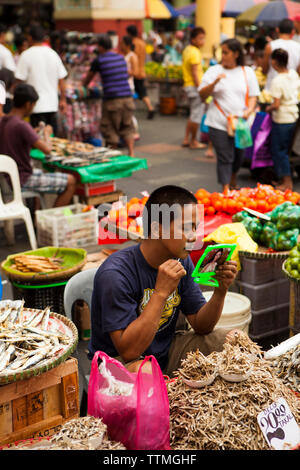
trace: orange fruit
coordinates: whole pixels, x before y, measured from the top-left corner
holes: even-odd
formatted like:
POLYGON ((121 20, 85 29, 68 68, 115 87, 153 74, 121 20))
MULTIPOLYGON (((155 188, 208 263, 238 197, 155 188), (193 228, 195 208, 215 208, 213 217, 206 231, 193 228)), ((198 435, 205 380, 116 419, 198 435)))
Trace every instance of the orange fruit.
POLYGON ((216 212, 217 211, 222 211, 222 209, 223 205, 221 200, 215 200, 211 202, 213 203, 212 204, 216 212))
POLYGON ((210 205, 210 199, 209 197, 205 197, 202 199, 202 203, 206 206, 210 205))
POLYGON ((210 205, 210 206, 207 207, 205 211, 206 215, 212 215, 216 213, 214 212, 216 212, 214 207, 210 205))
POLYGON ((229 212, 229 214, 233 214, 236 213, 236 201, 232 199, 228 199, 227 208, 227 212, 229 212))

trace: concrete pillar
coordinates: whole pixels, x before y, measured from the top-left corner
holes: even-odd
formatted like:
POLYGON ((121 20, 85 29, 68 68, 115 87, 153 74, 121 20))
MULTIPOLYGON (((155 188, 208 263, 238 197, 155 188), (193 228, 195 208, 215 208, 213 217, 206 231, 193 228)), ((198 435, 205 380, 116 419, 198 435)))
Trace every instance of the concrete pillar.
POLYGON ((220 43, 221 21, 221 13, 220 0, 197 0, 196 5, 196 18, 195 22, 196 26, 201 26, 205 28, 206 34, 206 43, 202 49, 202 53, 204 58, 209 58, 213 56, 213 47, 218 45, 220 43))
POLYGON ((235 36, 235 18, 225 17, 227 18, 221 18, 221 32, 227 36, 228 36, 228 39, 236 37, 235 36))

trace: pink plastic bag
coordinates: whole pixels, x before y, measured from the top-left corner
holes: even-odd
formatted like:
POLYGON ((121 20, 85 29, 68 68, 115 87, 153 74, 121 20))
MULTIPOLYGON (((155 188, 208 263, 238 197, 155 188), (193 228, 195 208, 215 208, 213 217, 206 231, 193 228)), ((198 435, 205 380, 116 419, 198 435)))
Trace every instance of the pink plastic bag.
POLYGON ((142 363, 137 374, 129 372, 120 362, 101 351, 97 351, 92 361, 88 390, 88 415, 102 418, 107 427, 111 439, 122 443, 128 450, 170 450, 169 421, 169 401, 165 382, 160 368, 154 356, 147 356, 142 363), (152 375, 142 371, 144 364, 151 361, 152 375), (98 359, 102 360, 100 365, 101 373, 98 364, 98 359))

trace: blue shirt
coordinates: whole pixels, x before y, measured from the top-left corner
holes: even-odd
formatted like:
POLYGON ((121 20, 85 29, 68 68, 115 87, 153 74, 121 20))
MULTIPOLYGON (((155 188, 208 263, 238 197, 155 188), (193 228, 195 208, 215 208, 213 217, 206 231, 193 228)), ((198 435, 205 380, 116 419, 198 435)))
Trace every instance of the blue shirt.
POLYGON ((100 74, 103 88, 103 99, 105 100, 132 96, 128 80, 129 79, 126 61, 122 55, 111 51, 109 51, 99 55, 92 63, 91 66, 91 72, 97 72, 100 74))
MULTIPOLYGON (((91 337, 89 345, 89 355, 91 359, 96 351, 101 350, 113 358, 119 355, 112 342, 109 333, 117 330, 124 329, 139 316, 147 304, 154 290, 157 276, 157 270, 150 266, 144 258, 138 244, 114 253, 100 266, 95 276, 91 312, 91 337)), ((187 273, 180 281, 177 288, 167 299, 160 321, 158 330, 151 344, 142 355, 154 355, 163 370, 166 366, 168 361, 168 351, 175 332, 176 322, 180 311, 186 315, 196 313, 206 302, 199 287, 190 276, 195 267, 189 257, 181 261, 187 273)))

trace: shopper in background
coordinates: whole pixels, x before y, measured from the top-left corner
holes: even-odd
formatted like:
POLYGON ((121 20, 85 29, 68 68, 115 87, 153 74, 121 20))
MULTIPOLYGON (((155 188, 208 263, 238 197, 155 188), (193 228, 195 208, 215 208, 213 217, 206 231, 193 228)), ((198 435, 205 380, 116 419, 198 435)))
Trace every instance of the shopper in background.
POLYGON ((67 72, 58 54, 50 47, 44 45, 44 41, 45 33, 42 27, 35 25, 30 30, 29 41, 31 46, 20 55, 15 76, 18 82, 22 81, 33 86, 37 92, 39 97, 32 114, 30 120, 33 127, 37 127, 42 120, 47 125, 51 125, 55 136, 57 131, 57 113, 59 109, 62 114, 66 112, 67 105, 65 93, 65 79, 67 72))
POLYGON ((0 80, 3 84, 5 89, 5 98, 2 111, 6 114, 11 111, 12 103, 12 94, 11 94, 14 82, 14 73, 10 70, 4 67, 0 69, 0 80))
POLYGON ((6 34, 8 29, 5 25, 1 24, 0 25, 0 69, 4 67, 14 72, 16 68, 13 56, 10 50, 4 45, 6 40, 6 34))
POLYGON ((71 201, 76 189, 76 179, 72 174, 56 172, 50 173, 44 173, 41 169, 32 168, 31 161, 30 152, 32 148, 36 148, 47 154, 51 152, 51 146, 50 135, 52 131, 51 126, 46 126, 44 130, 44 138, 37 134, 30 124, 23 119, 29 117, 38 99, 38 95, 32 86, 25 84, 20 84, 15 87, 14 93, 12 109, 8 115, 3 116, 0 122, 0 154, 7 155, 14 159, 18 167, 21 185, 23 190, 34 190, 35 192, 56 194, 57 196, 54 206, 56 207, 68 205, 71 201))
POLYGON ((278 30, 279 32, 279 38, 272 41, 267 44, 265 48, 264 60, 263 69, 263 73, 267 74, 267 79, 265 89, 269 91, 271 84, 272 80, 277 74, 276 70, 272 67, 271 60, 271 55, 273 50, 280 48, 284 50, 288 53, 288 69, 292 69, 297 71, 299 74, 300 70, 300 44, 293 40, 294 30, 294 26, 293 22, 289 19, 283 19, 279 24, 278 30))
POLYGON ((28 40, 25 35, 21 34, 17 36, 16 36, 14 40, 14 44, 16 48, 16 51, 13 57, 16 64, 18 63, 20 56, 29 46, 29 44, 28 40))
POLYGON ((293 36, 292 39, 297 42, 300 43, 300 15, 298 15, 293 18, 294 25, 294 29, 295 31, 293 36))
POLYGON ((235 147, 235 143, 233 135, 228 133, 228 124, 230 116, 237 116, 247 119, 254 112, 260 91, 257 79, 254 70, 250 67, 244 65, 244 57, 242 45, 237 39, 230 39, 222 42, 222 62, 209 68, 204 75, 199 88, 200 96, 204 100, 212 95, 213 99, 208 108, 205 124, 209 127, 209 136, 215 150, 217 158, 217 172, 218 182, 222 185, 222 189, 225 193, 230 189, 237 189, 237 174, 243 159, 244 151, 235 147))
POLYGON ((4 112, 3 113, 3 108, 5 104, 6 100, 6 90, 4 82, 0 80, 0 119, 3 116, 4 112))
POLYGON ((98 42, 98 46, 99 56, 92 62, 90 70, 85 78, 83 82, 83 86, 87 86, 94 77, 96 73, 100 74, 103 90, 103 99, 101 123, 101 132, 107 145, 117 148, 121 137, 123 138, 128 148, 128 155, 134 157, 134 138, 135 130, 133 124, 133 113, 135 108, 131 90, 128 81, 128 74, 126 61, 122 55, 112 51, 112 43, 111 39, 107 34, 99 35, 98 42))
POLYGON ((203 74, 202 61, 202 55, 200 50, 203 46, 205 42, 205 30, 201 27, 195 27, 190 34, 190 43, 183 51, 182 57, 183 69, 184 90, 187 96, 189 103, 190 116, 186 126, 185 134, 182 146, 191 148, 192 149, 199 149, 207 146, 199 142, 197 138, 204 110, 204 106, 199 95, 198 88, 200 85, 203 74))
POLYGON ((266 108, 266 111, 272 113, 272 125, 271 142, 272 158, 274 163, 274 167, 278 180, 281 180, 278 189, 284 191, 287 189, 293 189, 293 184, 289 159, 289 152, 293 139, 299 114, 298 107, 298 98, 300 90, 300 77, 296 71, 287 67, 288 61, 288 53, 282 49, 275 49, 271 56, 272 66, 277 73, 271 82, 270 93, 274 101, 271 105, 266 108))
POLYGON ((146 49, 146 44, 142 39, 138 37, 138 33, 137 29, 135 25, 129 25, 127 28, 127 32, 131 37, 133 41, 135 48, 135 52, 138 58, 138 72, 134 80, 135 90, 138 95, 139 99, 144 102, 148 110, 148 119, 153 119, 155 112, 149 97, 148 98, 147 91, 145 85, 146 72, 145 71, 146 49))

